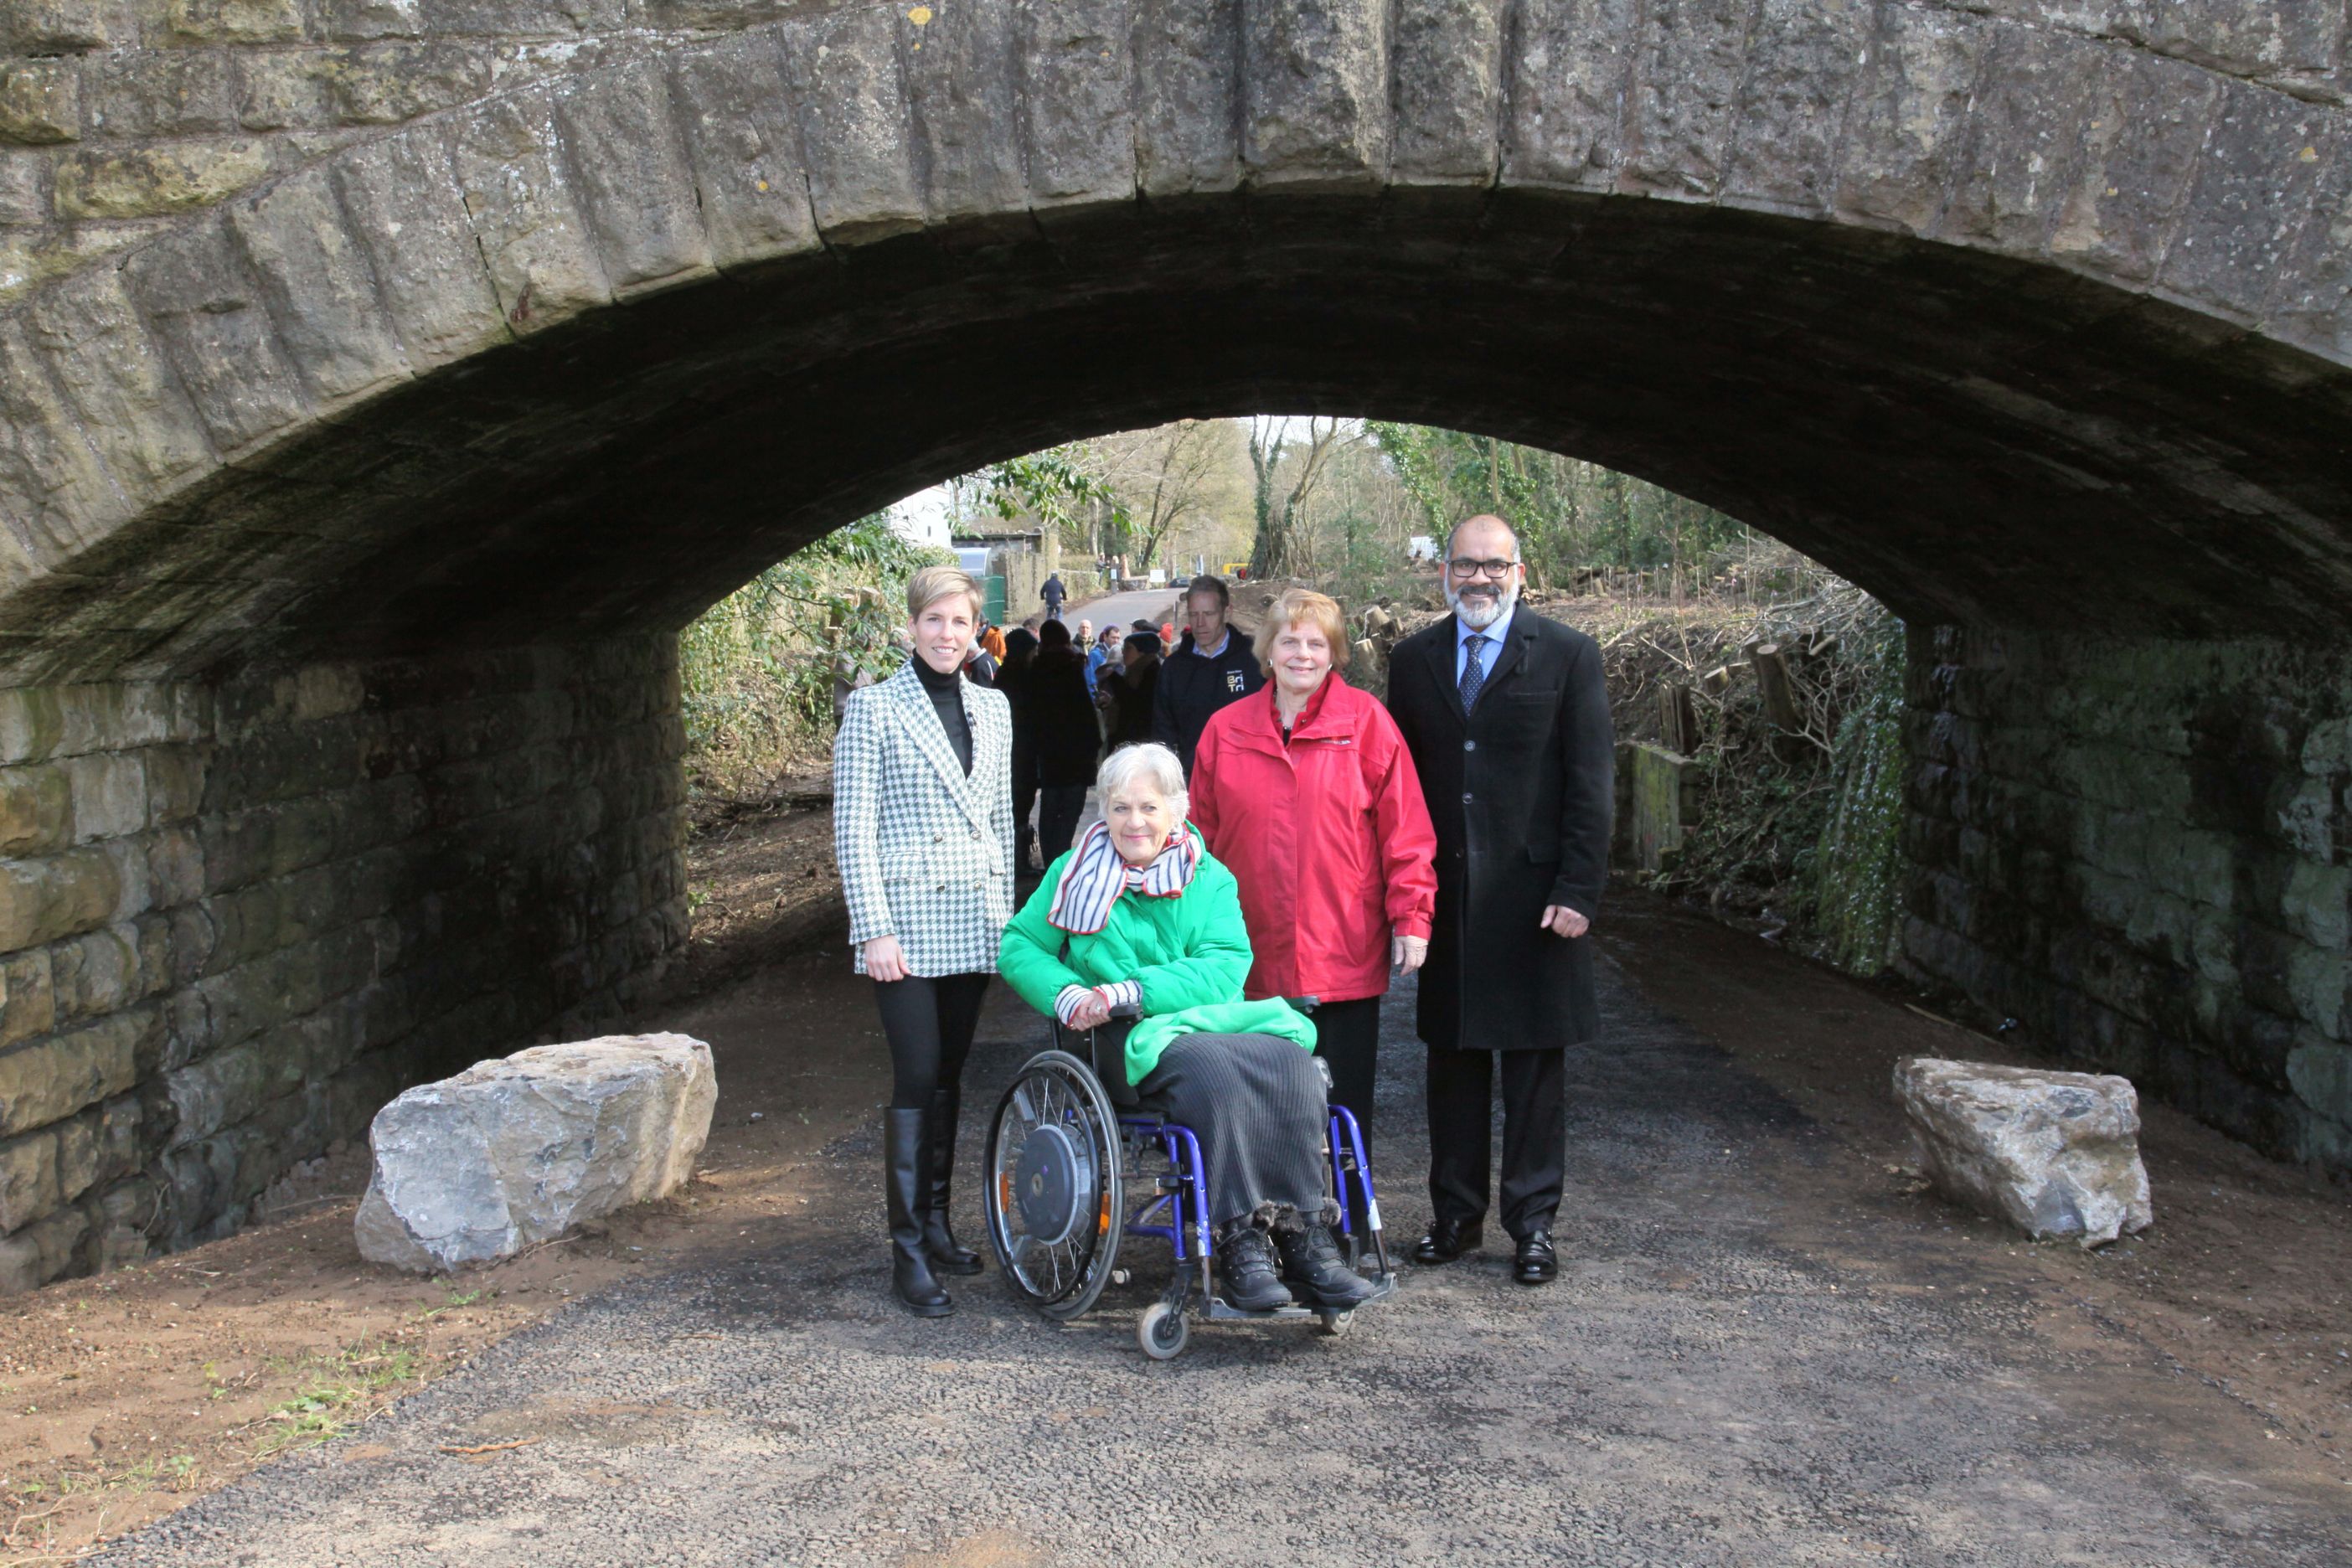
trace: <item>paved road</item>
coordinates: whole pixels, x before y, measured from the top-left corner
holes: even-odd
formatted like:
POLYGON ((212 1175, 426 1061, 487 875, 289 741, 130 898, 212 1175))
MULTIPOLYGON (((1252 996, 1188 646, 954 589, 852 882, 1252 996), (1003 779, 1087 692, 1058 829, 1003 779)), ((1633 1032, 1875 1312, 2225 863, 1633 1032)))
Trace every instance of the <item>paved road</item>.
MULTIPOLYGON (((1499 1247, 1479 1261, 1417 1273, 1344 1340, 1242 1328, 1198 1329, 1183 1359, 1154 1366, 1134 1350, 1131 1315, 1159 1270, 1078 1325, 1052 1328, 1010 1303, 992 1276, 964 1286, 952 1319, 919 1323, 886 1303, 868 1139, 838 1145, 841 1177, 790 1252, 639 1283, 574 1308, 405 1402, 354 1436, 270 1468, 110 1548, 99 1561, 131 1565, 952 1563, 1493 1563, 2343 1564, 2345 1500, 2265 1455, 2261 1419, 2113 1329, 1993 1289, 1969 1259, 1994 1245, 1964 1225, 1822 1212, 1831 1134, 1637 999, 1611 968, 1604 995, 1614 1043, 1577 1064, 1567 1262, 1559 1286, 1533 1292, 1511 1284, 1499 1247), (467 1458, 439 1447, 527 1440, 530 1446, 467 1458)), ((1392 1033, 1381 1089, 1391 1148, 1421 1146, 1414 1052, 1392 1033)), ((978 1100, 1034 1047, 1034 1026, 1000 1005, 972 1070, 978 1100)), ((1389 1160, 1391 1224, 1409 1237, 1427 1216, 1405 1158, 1389 1160)))
POLYGON ((1066 607, 1064 618, 1075 631, 1079 619, 1091 620, 1097 634, 1104 626, 1115 622, 1124 626, 1139 618, 1148 620, 1156 628, 1164 624, 1174 624, 1180 635, 1183 628, 1179 613, 1181 596, 1173 588, 1105 595, 1077 606, 1066 607))

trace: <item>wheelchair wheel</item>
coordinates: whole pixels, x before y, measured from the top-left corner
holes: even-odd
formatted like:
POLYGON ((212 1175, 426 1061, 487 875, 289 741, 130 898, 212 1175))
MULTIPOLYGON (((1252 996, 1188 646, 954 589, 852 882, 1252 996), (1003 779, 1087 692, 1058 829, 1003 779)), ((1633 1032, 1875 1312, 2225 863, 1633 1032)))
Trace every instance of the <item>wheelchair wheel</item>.
POLYGON ((1124 1226, 1121 1135, 1114 1109, 1089 1067, 1066 1051, 1048 1050, 1032 1058, 1007 1089, 989 1126, 984 1166, 987 1236, 1005 1277, 1034 1308, 1053 1320, 1071 1320, 1089 1310, 1110 1281, 1124 1226))
POLYGON ((1182 1310, 1164 1300, 1150 1304, 1139 1319, 1137 1335, 1140 1349, 1147 1357, 1159 1361, 1170 1360, 1181 1353, 1189 1342, 1189 1321, 1182 1310))
POLYGON ((1332 1337, 1344 1337, 1352 1330, 1355 1314, 1351 1309, 1343 1310, 1325 1310, 1320 1312, 1321 1333, 1332 1337))

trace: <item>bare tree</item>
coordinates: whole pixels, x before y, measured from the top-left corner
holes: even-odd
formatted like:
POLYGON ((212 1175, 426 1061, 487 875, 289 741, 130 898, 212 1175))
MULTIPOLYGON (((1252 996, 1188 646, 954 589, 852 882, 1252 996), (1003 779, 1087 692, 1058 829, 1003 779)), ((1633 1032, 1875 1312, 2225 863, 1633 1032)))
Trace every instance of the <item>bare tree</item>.
POLYGON ((1135 555, 1131 569, 1147 573, 1160 550, 1181 525, 1202 519, 1223 502, 1228 491, 1231 434, 1219 420, 1186 420, 1106 438, 1095 444, 1108 480, 1127 503, 1129 541, 1135 555))
POLYGON ((1308 417, 1304 443, 1293 447, 1288 416, 1261 416, 1252 419, 1248 448, 1255 479, 1256 533, 1250 571, 1255 579, 1287 576, 1303 564, 1300 532, 1304 506, 1322 477, 1330 456, 1348 439, 1341 419, 1308 417), (1281 466, 1287 453, 1295 458, 1286 472, 1281 466))

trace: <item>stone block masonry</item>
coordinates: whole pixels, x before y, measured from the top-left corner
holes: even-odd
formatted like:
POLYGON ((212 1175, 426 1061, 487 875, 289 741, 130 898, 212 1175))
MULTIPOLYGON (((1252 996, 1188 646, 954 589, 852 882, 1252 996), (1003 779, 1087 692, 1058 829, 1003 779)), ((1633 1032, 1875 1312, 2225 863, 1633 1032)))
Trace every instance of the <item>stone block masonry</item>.
POLYGON ((1911 763, 1903 843, 1909 867, 1903 947, 1907 968, 2021 1021, 2032 1044, 2116 1074, 2270 1152, 2352 1174, 2352 650, 2256 640, 2129 639, 1940 628, 1913 632, 1906 743, 1911 763))
POLYGON ((354 1134, 401 1089, 538 1039, 592 1033, 654 980, 685 940, 675 641, 656 637, 296 668, 226 679, 0 690, 0 1279, 3 1291, 225 1234, 283 1169, 354 1134))

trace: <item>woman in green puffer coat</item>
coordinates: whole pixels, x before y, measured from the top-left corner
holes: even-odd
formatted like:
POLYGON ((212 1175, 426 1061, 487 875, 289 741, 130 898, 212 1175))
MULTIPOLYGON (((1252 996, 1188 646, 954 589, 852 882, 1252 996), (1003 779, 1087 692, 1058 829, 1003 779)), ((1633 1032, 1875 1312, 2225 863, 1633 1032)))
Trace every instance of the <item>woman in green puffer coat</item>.
POLYGON ((1345 1264, 1331 1233, 1324 1144, 1328 1113, 1312 1022, 1283 1001, 1242 998, 1253 958, 1234 879, 1187 823, 1183 772, 1174 753, 1158 743, 1123 747, 1104 763, 1096 782, 1105 817, 1054 864, 1002 937, 998 970, 1027 1002, 1076 1031, 1103 1026, 1114 1007, 1131 1005, 1141 1013, 1124 1045, 1128 1079, 1144 1101, 1193 1131, 1200 1142, 1226 1300, 1235 1307, 1264 1310, 1293 1300, 1286 1277, 1318 1306, 1350 1307, 1370 1295, 1372 1286, 1345 1264))

